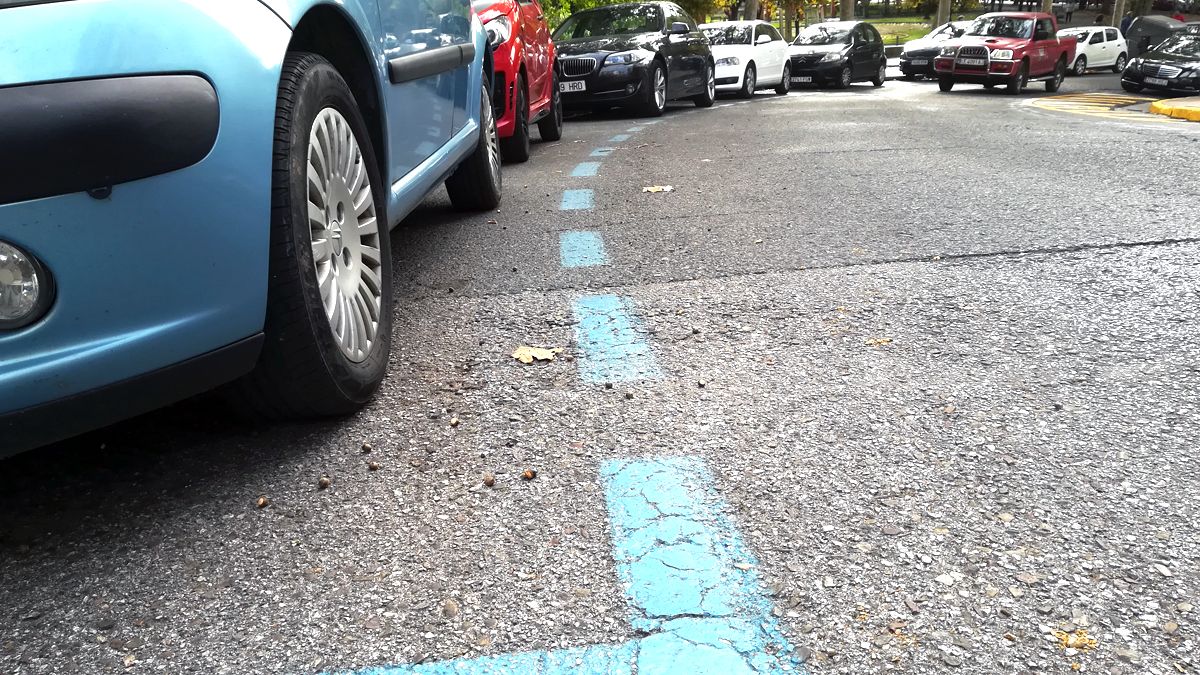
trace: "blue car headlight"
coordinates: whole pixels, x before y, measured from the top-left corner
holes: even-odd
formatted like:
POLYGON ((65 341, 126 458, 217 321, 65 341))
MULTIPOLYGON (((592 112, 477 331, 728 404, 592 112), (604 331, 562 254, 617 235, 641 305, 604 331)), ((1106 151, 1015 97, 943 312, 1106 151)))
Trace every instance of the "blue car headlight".
POLYGON ((627 65, 647 63, 654 58, 654 52, 647 50, 637 49, 628 51, 609 54, 604 61, 604 65, 627 65))
POLYGON ((12 244, 0 240, 0 330, 9 330, 23 327, 39 319, 48 308, 53 298, 53 284, 47 271, 35 257, 12 244))

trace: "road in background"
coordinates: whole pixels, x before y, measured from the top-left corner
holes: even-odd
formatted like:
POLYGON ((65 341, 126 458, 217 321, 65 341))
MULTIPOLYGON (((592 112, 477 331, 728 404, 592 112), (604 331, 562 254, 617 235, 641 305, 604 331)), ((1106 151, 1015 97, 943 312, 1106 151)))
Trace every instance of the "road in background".
MULTIPOLYGON (((435 196, 395 232, 397 323, 390 374, 376 402, 347 421, 270 427, 242 424, 213 399, 197 400, 1 463, 8 483, 0 499, 1 671, 21 673, 300 673, 636 642, 645 638, 615 553, 604 467, 616 459, 697 468, 693 488, 716 496, 747 552, 732 568, 752 574, 782 635, 769 648, 817 673, 922 672, 1174 673, 1195 671, 1200 543, 1197 533, 1200 355, 1194 332, 1200 312, 1200 180, 1194 171, 1200 125, 1098 117, 1034 105, 1040 90, 1013 97, 964 86, 944 95, 928 82, 722 100, 711 111, 676 105, 652 125, 617 113, 572 117, 562 143, 535 146, 531 163, 506 167, 504 203, 499 213, 462 217, 435 196), (564 348, 555 361, 523 365, 509 355, 520 345, 564 348)), ((1119 91, 1113 75, 1069 79, 1061 94, 1119 91)))

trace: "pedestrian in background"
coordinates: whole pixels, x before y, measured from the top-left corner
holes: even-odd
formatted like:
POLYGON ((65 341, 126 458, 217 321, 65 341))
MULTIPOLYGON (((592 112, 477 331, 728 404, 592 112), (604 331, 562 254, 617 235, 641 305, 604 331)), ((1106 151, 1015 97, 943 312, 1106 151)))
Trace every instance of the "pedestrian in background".
POLYGON ((1131 12, 1126 12, 1121 21, 1119 27, 1122 34, 1125 34, 1128 30, 1133 21, 1134 18, 1131 12))

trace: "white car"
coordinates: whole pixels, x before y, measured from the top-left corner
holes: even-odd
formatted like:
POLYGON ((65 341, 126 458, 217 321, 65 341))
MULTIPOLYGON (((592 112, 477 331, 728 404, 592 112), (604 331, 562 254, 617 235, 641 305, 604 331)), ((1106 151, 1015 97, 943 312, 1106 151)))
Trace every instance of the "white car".
POLYGON ((773 87, 777 94, 787 94, 790 87, 790 63, 788 57, 788 45, 776 28, 767 22, 754 20, 710 23, 701 25, 700 30, 708 37, 715 62, 715 82, 717 91, 738 91, 742 97, 750 97, 756 89, 773 87))
POLYGON ((1075 37, 1078 41, 1076 61, 1072 64, 1071 71, 1076 75, 1084 75, 1089 69, 1110 68, 1113 72, 1120 73, 1124 70, 1128 57, 1126 40, 1117 28, 1102 26, 1086 26, 1059 30, 1058 37, 1075 37))

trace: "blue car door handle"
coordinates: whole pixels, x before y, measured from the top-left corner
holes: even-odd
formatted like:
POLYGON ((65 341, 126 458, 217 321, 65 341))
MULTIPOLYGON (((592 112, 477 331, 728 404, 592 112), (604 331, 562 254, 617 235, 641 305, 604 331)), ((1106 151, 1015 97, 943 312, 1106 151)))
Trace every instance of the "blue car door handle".
POLYGON ((476 51, 475 44, 467 43, 434 48, 394 58, 389 61, 389 78, 392 84, 399 84, 439 74, 470 63, 474 60, 476 51))

